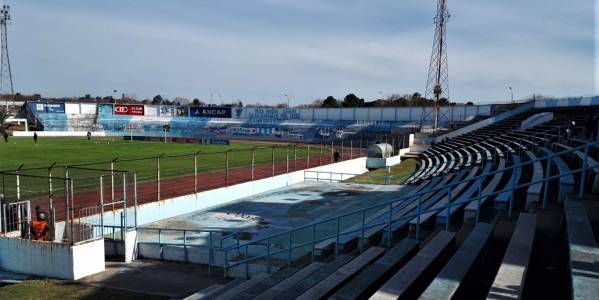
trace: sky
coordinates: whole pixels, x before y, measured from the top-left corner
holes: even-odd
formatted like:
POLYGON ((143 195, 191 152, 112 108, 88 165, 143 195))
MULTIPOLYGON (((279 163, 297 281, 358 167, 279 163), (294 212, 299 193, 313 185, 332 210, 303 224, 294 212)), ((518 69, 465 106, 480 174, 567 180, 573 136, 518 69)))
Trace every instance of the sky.
MULTIPOLYGON (((182 97, 216 103, 240 100, 246 103, 276 104, 285 101, 288 94, 293 106, 331 95, 341 99, 350 92, 369 100, 393 94, 424 93, 434 30, 435 0, 167 0, 36 0, 5 0, 11 7, 12 22, 9 26, 8 41, 15 90, 24 94, 38 93, 53 97, 93 95, 110 97, 114 90, 141 99, 159 94, 169 98, 182 97)), ((591 95, 599 91, 595 43, 596 33, 595 13, 599 11, 593 0, 459 0, 448 0, 451 17, 447 27, 450 101, 484 103, 510 100, 510 85, 517 100, 528 97, 534 93, 557 97, 591 95)))

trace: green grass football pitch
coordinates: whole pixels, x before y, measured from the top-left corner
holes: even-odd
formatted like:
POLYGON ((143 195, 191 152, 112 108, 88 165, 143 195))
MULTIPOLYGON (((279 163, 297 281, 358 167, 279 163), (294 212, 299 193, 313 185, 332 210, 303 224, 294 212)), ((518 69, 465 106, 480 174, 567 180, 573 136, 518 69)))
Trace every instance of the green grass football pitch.
MULTIPOLYGON (((202 173, 225 169, 225 151, 230 150, 228 157, 230 170, 250 167, 252 163, 252 148, 257 147, 254 156, 255 166, 271 164, 273 153, 271 148, 275 143, 261 142, 232 141, 230 145, 211 145, 138 141, 127 141, 117 138, 97 138, 90 141, 85 138, 50 138, 40 137, 37 144, 30 138, 21 138, 11 137, 8 143, 0 142, 0 170, 9 171, 24 165, 21 174, 47 176, 47 167, 56 162, 57 166, 83 164, 98 162, 84 167, 98 170, 69 169, 70 178, 81 178, 97 176, 110 169, 110 161, 116 158, 115 169, 137 173, 138 182, 151 181, 156 180, 157 159, 153 157, 165 154, 160 160, 161 178, 169 178, 194 175, 194 155, 188 155, 201 151, 197 157, 197 172, 202 173)), ((274 150, 274 161, 285 161, 289 154, 289 159, 308 157, 308 147, 304 145, 286 148, 287 144, 279 144, 274 150)), ((44 190, 48 184, 46 179, 21 177, 21 184, 24 191, 44 190)), ((311 156, 320 156, 320 145, 311 145, 309 151, 311 156)), ((331 147, 323 147, 323 163, 330 158, 331 147)), ((4 176, 4 184, 10 190, 15 180, 9 176, 4 176)), ((52 176, 64 176, 64 168, 55 168, 52 176)))

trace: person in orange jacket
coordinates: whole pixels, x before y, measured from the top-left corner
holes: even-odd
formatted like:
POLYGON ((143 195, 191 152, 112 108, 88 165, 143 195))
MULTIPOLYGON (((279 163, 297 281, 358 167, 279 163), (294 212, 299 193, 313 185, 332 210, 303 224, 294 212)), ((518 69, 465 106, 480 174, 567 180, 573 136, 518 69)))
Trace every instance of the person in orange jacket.
POLYGON ((36 221, 32 221, 31 224, 31 236, 32 240, 42 241, 46 241, 48 240, 48 236, 49 226, 45 212, 41 211, 38 211, 36 215, 36 221))

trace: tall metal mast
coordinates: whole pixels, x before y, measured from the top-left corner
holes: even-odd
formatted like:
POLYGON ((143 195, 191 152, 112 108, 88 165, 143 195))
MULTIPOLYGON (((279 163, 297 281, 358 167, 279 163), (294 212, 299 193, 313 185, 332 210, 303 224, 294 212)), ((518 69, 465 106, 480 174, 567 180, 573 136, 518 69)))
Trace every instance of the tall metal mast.
MULTIPOLYGON (((0 11, 0 41, 1 45, 0 64, 0 94, 5 97, 14 100, 14 92, 11 68, 10 63, 7 40, 7 24, 11 24, 10 7, 7 5, 3 5, 0 11)), ((8 110, 8 100, 6 103, 8 110)))
POLYGON ((437 9, 437 13, 434 19, 435 27, 435 33, 429 68, 425 98, 430 99, 434 96, 435 101, 434 120, 434 129, 435 131, 439 128, 440 110, 440 99, 445 98, 449 101, 449 91, 448 70, 447 53, 446 30, 446 25, 450 16, 446 4, 446 0, 438 0, 437 9))

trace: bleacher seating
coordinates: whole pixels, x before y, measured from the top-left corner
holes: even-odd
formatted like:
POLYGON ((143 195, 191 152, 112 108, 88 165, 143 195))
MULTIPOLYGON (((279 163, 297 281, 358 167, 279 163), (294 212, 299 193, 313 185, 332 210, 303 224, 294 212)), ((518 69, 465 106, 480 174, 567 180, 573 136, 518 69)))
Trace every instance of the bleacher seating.
MULTIPOLYGON (((371 214, 364 221, 366 228, 360 230, 361 224, 348 227, 338 237, 319 242, 314 247, 316 260, 301 267, 295 265, 245 284, 237 296, 229 294, 232 299, 366 299, 478 299, 486 297, 493 299, 514 299, 526 296, 534 298, 535 292, 531 283, 542 279, 527 276, 531 270, 537 270, 544 258, 534 256, 539 253, 535 246, 538 215, 546 205, 559 210, 565 205, 566 232, 554 238, 568 241, 569 254, 559 258, 568 261, 572 282, 545 288, 550 289, 572 289, 572 298, 585 299, 597 295, 599 251, 592 231, 599 221, 588 219, 581 204, 567 199, 581 187, 580 174, 567 174, 584 166, 584 152, 572 149, 588 143, 579 138, 583 115, 576 109, 539 109, 525 112, 510 118, 456 137, 432 147, 420 155, 417 169, 405 184, 412 187, 406 198, 371 214), (532 115, 545 111, 554 112, 553 120, 526 130, 520 130, 521 122, 532 115), (577 123, 574 136, 568 137, 563 126, 573 120, 577 123), (567 155, 544 158, 563 151, 569 151, 567 155), (560 176, 546 183, 542 181, 550 176, 560 176), (484 197, 473 201, 479 194, 484 197), (487 280, 475 280, 480 276, 487 280)), ((592 147, 589 152, 584 193, 590 195, 596 190, 599 147, 592 147)), ((599 112, 599 107, 588 107, 587 111, 599 112)))

